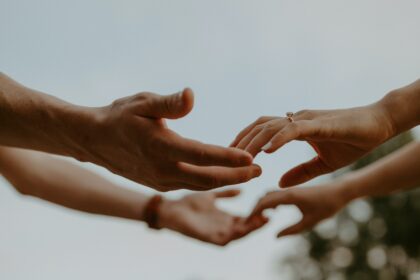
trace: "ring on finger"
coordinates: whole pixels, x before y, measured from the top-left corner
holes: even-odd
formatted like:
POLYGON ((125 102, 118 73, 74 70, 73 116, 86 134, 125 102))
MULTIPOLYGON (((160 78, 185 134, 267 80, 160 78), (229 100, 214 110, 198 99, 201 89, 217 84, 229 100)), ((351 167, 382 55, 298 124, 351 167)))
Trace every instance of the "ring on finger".
POLYGON ((292 112, 287 112, 286 115, 287 120, 290 122, 294 122, 293 115, 294 117, 294 113, 292 112))

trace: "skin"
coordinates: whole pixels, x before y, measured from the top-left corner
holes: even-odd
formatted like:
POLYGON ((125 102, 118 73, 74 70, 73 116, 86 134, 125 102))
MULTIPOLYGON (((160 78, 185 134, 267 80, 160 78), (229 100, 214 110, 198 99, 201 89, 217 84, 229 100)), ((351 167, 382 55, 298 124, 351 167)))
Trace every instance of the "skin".
POLYGON ((412 84, 389 93, 381 100, 371 105, 355 108, 336 110, 304 110, 294 114, 292 122, 286 118, 280 117, 262 117, 241 131, 230 146, 245 150, 255 156, 263 150, 267 153, 273 153, 287 143, 294 140, 306 141, 316 151, 316 156, 312 159, 293 168, 283 175, 279 183, 282 187, 292 186, 306 182, 318 176, 331 172, 348 165, 365 155, 387 140, 402 132, 420 124, 420 79, 412 84))
POLYGON ((268 193, 259 200, 250 217, 261 214, 265 209, 274 208, 280 205, 296 205, 302 213, 302 219, 297 223, 279 232, 278 237, 300 233, 311 228, 321 221, 332 216, 354 199, 363 197, 380 196, 387 195, 395 192, 412 188, 420 185, 420 142, 414 142, 386 157, 364 168, 339 178, 333 181, 313 187, 293 188, 268 193))
MULTIPOLYGON (((88 213, 124 218, 139 221, 144 221, 144 209, 150 198, 139 192, 130 190, 116 185, 109 181, 91 172, 69 162, 43 153, 13 148, 0 147, 0 172, 15 188, 21 194, 39 198, 65 207, 88 213)), ((205 192, 189 195, 177 200, 163 199, 158 211, 159 227, 168 229, 199 240, 222 246, 227 244, 234 240, 242 237, 263 226, 268 220, 260 214, 251 220, 229 214, 217 208, 215 204, 217 200, 236 197, 240 192, 236 190, 226 190, 218 192, 205 192)))
POLYGON ((107 106, 95 108, 78 106, 68 103, 49 95, 24 87, 0 72, 0 145, 36 150, 75 158, 80 161, 93 163, 106 168, 112 172, 136 182, 153 188, 159 191, 186 189, 201 191, 245 182, 262 174, 259 166, 252 164, 252 155, 236 148, 226 148, 206 144, 180 136, 167 127, 165 119, 182 118, 193 109, 194 97, 192 90, 187 88, 176 94, 165 96, 145 92, 119 99, 107 106))

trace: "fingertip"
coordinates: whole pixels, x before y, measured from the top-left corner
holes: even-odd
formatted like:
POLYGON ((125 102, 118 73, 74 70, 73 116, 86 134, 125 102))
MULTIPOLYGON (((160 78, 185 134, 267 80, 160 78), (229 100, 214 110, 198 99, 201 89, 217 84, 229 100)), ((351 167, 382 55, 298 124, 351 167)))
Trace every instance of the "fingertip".
POLYGON ((271 220, 266 216, 262 215, 262 220, 265 222, 263 223, 267 223, 271 220))
POLYGON ((262 151, 266 152, 264 153, 271 154, 275 152, 279 149, 283 147, 286 144, 284 143, 279 143, 276 141, 272 142, 271 143, 270 141, 271 145, 262 151))
POLYGON ((192 109, 194 105, 194 93, 192 89, 188 87, 186 87, 182 92, 182 101, 185 107, 186 112, 189 113, 192 109))
POLYGON ((282 178, 281 178, 278 184, 279 187, 282 188, 287 188, 287 185, 284 179, 282 178))
POLYGON ((253 177, 258 177, 262 175, 262 171, 263 172, 261 167, 259 165, 255 164, 254 165, 255 171, 254 175, 256 175, 253 177))
POLYGON ((261 148, 262 151, 266 152, 270 150, 273 145, 272 142, 269 142, 267 143, 263 146, 261 148))
POLYGON ((290 179, 287 175, 289 174, 285 174, 280 180, 278 184, 280 188, 289 188, 295 186, 299 184, 300 183, 293 180, 294 179, 290 179))
POLYGON ((189 87, 185 87, 182 92, 183 93, 183 97, 186 98, 194 98, 194 94, 193 90, 189 87))

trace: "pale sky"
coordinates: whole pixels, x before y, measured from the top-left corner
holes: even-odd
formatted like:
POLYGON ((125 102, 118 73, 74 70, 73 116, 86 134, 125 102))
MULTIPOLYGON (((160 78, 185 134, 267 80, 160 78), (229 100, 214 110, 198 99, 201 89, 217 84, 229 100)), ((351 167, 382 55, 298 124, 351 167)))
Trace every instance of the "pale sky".
MULTIPOLYGON (((282 115, 286 112, 309 108, 340 108, 366 104, 377 100, 390 90, 414 81, 420 77, 420 1, 365 0, 343 1, 284 0, 240 1, 221 0, 205 1, 139 1, 114 1, 0 0, 0 70, 29 86, 77 104, 91 106, 105 105, 115 99, 141 91, 152 91, 166 95, 190 85, 197 94, 194 112, 184 119, 170 122, 170 126, 179 133, 205 142, 226 145, 246 125, 261 115, 282 115)), ((137 222, 87 215, 55 206, 38 200, 19 196, 5 181, 0 179, 0 278, 10 280, 79 279, 216 280, 287 279, 275 271, 278 257, 292 251, 297 238, 289 238, 278 241, 274 238, 277 231, 299 218, 298 211, 292 207, 280 207, 272 216, 274 221, 264 229, 225 248, 207 245, 167 231, 154 232, 137 222)), ((268 190, 275 189, 279 177, 289 168, 313 156, 313 151, 303 143, 291 143, 273 156, 261 155, 256 161, 262 165, 264 173, 260 178, 237 187, 243 190, 242 197, 222 204, 226 209, 247 215, 257 199, 268 190)), ((129 182, 102 169, 86 165, 122 185, 150 193, 146 187, 129 182)), ((169 196, 179 196, 185 192, 174 192, 169 196)))

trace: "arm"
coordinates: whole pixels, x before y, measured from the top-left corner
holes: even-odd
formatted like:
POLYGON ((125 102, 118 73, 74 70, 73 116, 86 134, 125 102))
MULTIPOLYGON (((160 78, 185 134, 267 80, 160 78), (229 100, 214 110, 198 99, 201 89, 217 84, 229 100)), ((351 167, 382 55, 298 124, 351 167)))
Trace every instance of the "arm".
POLYGON ((261 213, 264 209, 273 208, 283 204, 292 204, 297 206, 302 213, 303 217, 298 223, 280 232, 278 236, 282 236, 299 233, 312 227, 322 220, 331 216, 348 204, 352 200, 363 197, 385 195, 398 191, 420 186, 420 142, 414 142, 366 167, 357 171, 345 175, 333 181, 319 186, 307 188, 292 188, 281 191, 269 193, 259 201, 254 210, 253 214, 261 213))
POLYGON ((82 157, 83 152, 78 144, 88 137, 88 131, 94 129, 94 125, 98 120, 94 118, 100 113, 98 109, 76 106, 49 95, 27 88, 13 80, 1 72, 0 75, 0 145, 11 146, 37 150, 53 153, 66 156, 78 157, 82 157))
POLYGON ((118 187, 111 182, 89 171, 62 159, 55 158, 43 153, 29 151, 20 149, 0 147, 0 172, 21 194, 33 196, 60 205, 77 210, 96 214, 100 214, 136 220, 143 220, 143 210, 149 198, 141 193, 118 187))
POLYGON ((108 106, 97 108, 82 107, 68 103, 46 94, 22 86, 0 72, 0 145, 31 149, 73 157, 81 161, 88 161, 106 168, 112 172, 160 191, 166 191, 183 188, 195 190, 206 190, 228 185, 242 183, 260 175, 261 171, 259 167, 252 164, 252 158, 248 153, 235 149, 204 144, 190 139, 183 138, 168 128, 165 122, 165 118, 177 119, 187 115, 193 108, 193 92, 188 88, 177 94, 166 96, 162 96, 150 93, 142 93, 117 100, 108 106))
MULTIPOLYGON (((0 172, 20 193, 40 198, 66 207, 85 212, 129 219, 140 221, 144 221, 144 210, 149 201, 149 197, 141 193, 122 188, 95 174, 63 160, 57 159, 45 154, 24 150, 0 147, 0 172)), ((179 200, 171 200, 163 199, 159 207, 158 213, 159 221, 158 227, 170 229, 200 240, 220 245, 224 245, 247 234, 263 225, 265 221, 261 216, 250 223, 246 223, 245 219, 228 214, 216 208, 215 203, 216 199, 221 198, 233 197, 239 194, 236 190, 213 193, 203 193, 187 196, 179 200)))
POLYGON ((364 168, 351 173, 338 180, 341 186, 342 197, 347 201, 362 197, 386 195, 398 191, 420 186, 420 142, 416 141, 407 145, 399 150, 386 157, 381 159, 374 163, 364 168))
POLYGON ((412 84, 387 94, 383 99, 371 105, 355 108, 336 110, 303 110, 293 115, 292 120, 282 117, 263 117, 246 128, 240 133, 232 144, 232 146, 248 151, 254 156, 263 150, 267 153, 273 153, 287 143, 293 140, 300 140, 308 142, 315 150, 316 156, 311 160, 294 167, 281 177, 280 184, 283 188, 303 183, 320 175, 334 171, 351 163, 365 155, 387 140, 402 132, 420 124, 420 79, 412 84))

